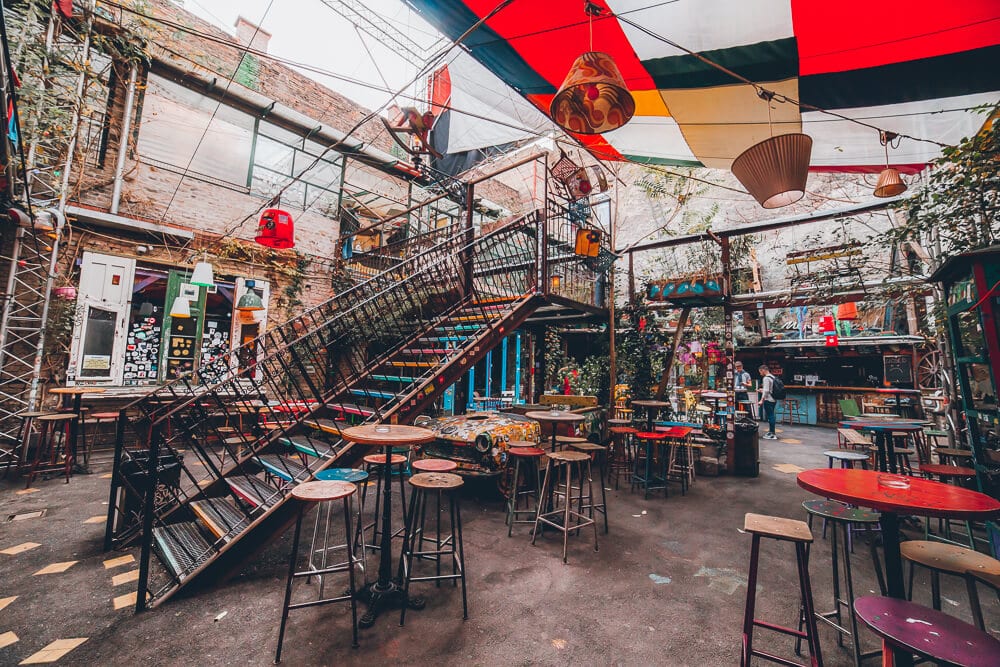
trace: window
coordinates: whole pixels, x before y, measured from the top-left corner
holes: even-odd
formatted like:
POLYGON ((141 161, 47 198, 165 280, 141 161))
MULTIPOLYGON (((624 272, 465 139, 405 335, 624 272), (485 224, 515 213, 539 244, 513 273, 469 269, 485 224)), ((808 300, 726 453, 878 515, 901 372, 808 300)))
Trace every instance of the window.
POLYGON ((310 209, 329 216, 335 215, 338 204, 338 194, 341 182, 342 158, 337 152, 325 150, 325 146, 262 120, 258 126, 255 146, 251 192, 266 198, 273 197, 296 176, 301 178, 281 194, 282 203, 300 209, 310 209))
POLYGON ((246 187, 252 153, 254 120, 251 116, 157 75, 150 74, 143 106, 143 115, 139 135, 139 153, 142 158, 167 167, 213 178, 228 184, 246 187))

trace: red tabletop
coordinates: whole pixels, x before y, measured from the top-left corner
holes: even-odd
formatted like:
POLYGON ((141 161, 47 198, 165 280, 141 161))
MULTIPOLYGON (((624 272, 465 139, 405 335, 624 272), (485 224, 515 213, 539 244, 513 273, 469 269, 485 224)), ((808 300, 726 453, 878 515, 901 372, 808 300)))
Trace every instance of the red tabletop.
POLYGON ((853 469, 824 468, 804 471, 798 475, 797 482, 802 488, 821 496, 882 511, 907 513, 930 517, 981 520, 1000 514, 1000 502, 982 493, 934 481, 910 477, 905 478, 910 484, 908 488, 891 488, 879 484, 879 477, 891 479, 901 477, 881 472, 853 469))
POLYGON ((661 430, 656 431, 670 438, 683 438, 688 436, 693 431, 692 427, 674 426, 661 430))

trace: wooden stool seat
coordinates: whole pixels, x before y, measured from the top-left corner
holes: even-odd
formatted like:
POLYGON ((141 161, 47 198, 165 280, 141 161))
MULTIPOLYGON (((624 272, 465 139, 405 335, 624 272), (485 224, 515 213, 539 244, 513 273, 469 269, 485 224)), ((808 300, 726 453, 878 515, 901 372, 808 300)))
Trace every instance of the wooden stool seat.
POLYGON ((814 539, 807 523, 799 520, 748 513, 745 517, 744 531, 749 533, 786 541, 811 543, 814 539))
POLYGON ((530 458, 543 456, 546 453, 541 448, 535 447, 519 447, 514 449, 508 450, 508 456, 530 458))
POLYGON ((919 564, 925 567, 960 576, 964 575, 967 571, 972 570, 993 576, 1000 577, 1000 561, 980 552, 974 551, 966 547, 939 542, 918 540, 902 542, 899 548, 903 559, 919 564))
POLYGON ((860 432, 853 429, 845 428, 840 428, 837 431, 842 443, 847 445, 856 446, 862 446, 866 447, 871 445, 871 440, 860 432))
POLYGON ((342 499, 355 493, 357 489, 353 483, 339 481, 312 481, 296 485, 291 492, 291 497, 304 502, 324 502, 342 499))
MULTIPOLYGON (((363 462, 375 465, 385 465, 386 456, 383 454, 370 454, 363 457, 363 462)), ((390 458, 390 465, 399 465, 406 462, 406 457, 400 454, 392 454, 390 458)))
POLYGON ((589 460, 589 456, 583 452, 570 450, 568 451, 564 451, 552 452, 548 454, 549 459, 557 463, 568 463, 579 462, 589 460))
POLYGON ((869 509, 851 507, 838 501, 817 499, 804 501, 802 505, 808 512, 829 520, 876 524, 880 519, 879 513, 869 509))
POLYGON ((960 458, 972 458, 972 453, 970 450, 944 447, 936 447, 935 452, 940 456, 960 458))
POLYGON ((635 428, 627 426, 616 426, 609 428, 609 432, 613 434, 625 435, 630 434, 637 434, 639 431, 635 428))
POLYGON ((59 414, 49 411, 27 411, 25 412, 18 413, 17 417, 22 418, 37 418, 45 416, 55 414, 59 414))
POLYGON ((409 479, 409 483, 416 488, 428 490, 451 489, 458 488, 464 484, 462 477, 456 474, 440 472, 426 472, 414 475, 409 479))
POLYGON ((570 445, 580 443, 587 442, 588 439, 574 436, 558 436, 557 434, 556 439, 557 444, 570 445))
POLYGON ((607 449, 605 446, 584 440, 584 441, 570 444, 571 449, 583 452, 601 452, 607 449))
POLYGON ((887 597, 867 596, 856 599, 854 607, 859 618, 880 637, 890 644, 921 655, 939 663, 975 667, 1000 664, 1000 641, 955 617, 903 600, 887 597))
POLYGON ((922 472, 941 477, 949 477, 964 478, 975 477, 976 471, 972 468, 949 465, 931 464, 925 464, 920 467, 922 472))
POLYGON ((525 448, 534 448, 538 446, 538 442, 523 440, 508 441, 508 449, 525 448))
POLYGON ((457 469, 458 465, 456 462, 444 459, 420 459, 411 463, 411 468, 423 472, 448 472, 457 469))
POLYGON ((35 418, 40 422, 62 422, 71 421, 77 419, 77 415, 74 413, 48 413, 35 418))
POLYGON ((631 421, 627 419, 611 418, 606 420, 606 422, 610 427, 617 426, 630 426, 631 421))
POLYGON ((93 419, 101 420, 110 419, 116 419, 120 416, 118 412, 95 412, 89 416, 93 419))

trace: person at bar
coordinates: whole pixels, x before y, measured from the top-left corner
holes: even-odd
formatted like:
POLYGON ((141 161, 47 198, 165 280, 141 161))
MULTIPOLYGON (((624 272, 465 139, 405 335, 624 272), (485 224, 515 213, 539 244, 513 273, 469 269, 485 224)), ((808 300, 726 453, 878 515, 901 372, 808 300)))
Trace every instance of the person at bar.
POLYGON ((759 403, 759 407, 763 410, 763 414, 767 421, 769 426, 769 431, 762 436, 765 439, 777 440, 775 431, 776 421, 776 399, 772 396, 773 378, 767 366, 761 364, 759 371, 762 377, 761 389, 759 403))

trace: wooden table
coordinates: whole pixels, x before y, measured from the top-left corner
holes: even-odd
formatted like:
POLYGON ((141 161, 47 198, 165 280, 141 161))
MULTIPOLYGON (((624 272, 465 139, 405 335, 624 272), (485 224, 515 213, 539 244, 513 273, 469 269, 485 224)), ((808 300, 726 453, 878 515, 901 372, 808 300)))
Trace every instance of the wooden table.
POLYGON ((649 399, 643 400, 633 400, 631 404, 645 409, 647 416, 647 432, 653 432, 654 412, 667 408, 673 407, 669 402, 649 399))
MULTIPOLYGON (((49 389, 48 393, 63 396, 63 408, 71 411, 76 414, 77 419, 69 424, 69 449, 74 459, 77 459, 78 437, 79 431, 83 422, 82 407, 82 397, 86 394, 100 394, 105 392, 104 387, 92 386, 75 386, 71 387, 57 387, 49 389)), ((84 444, 86 447, 86 439, 84 435, 84 444)))
POLYGON ((404 425, 368 424, 345 429, 342 433, 343 438, 357 444, 383 448, 386 462, 383 468, 381 533, 378 579, 359 592, 359 597, 368 603, 368 609, 359 620, 359 627, 370 628, 382 610, 398 607, 405 603, 412 609, 423 609, 424 601, 419 598, 405 599, 400 583, 392 578, 391 479, 391 457, 393 447, 407 447, 425 444, 436 440, 436 435, 428 429, 404 425))
POLYGON ((586 416, 576 413, 567 411, 555 410, 549 410, 547 411, 529 411, 524 414, 525 417, 541 422, 543 424, 548 423, 552 425, 551 442, 551 451, 556 451, 557 444, 556 437, 557 428, 559 423, 574 423, 583 421, 586 416))
MULTIPOLYGON (((820 496, 879 511, 884 550, 886 582, 889 596, 905 600, 902 563, 899 544, 899 514, 978 521, 1000 515, 1000 502, 982 493, 934 481, 864 470, 830 468, 803 471, 797 478, 799 486, 820 496)), ((895 665, 901 667, 912 664, 911 656, 904 651, 894 651, 895 665)))
POLYGON ((923 431, 923 422, 915 420, 857 419, 839 422, 839 427, 873 433, 875 437, 875 444, 878 450, 878 455, 876 461, 876 468, 884 472, 888 471, 893 473, 897 473, 893 439, 891 435, 894 432, 914 433, 923 431))

